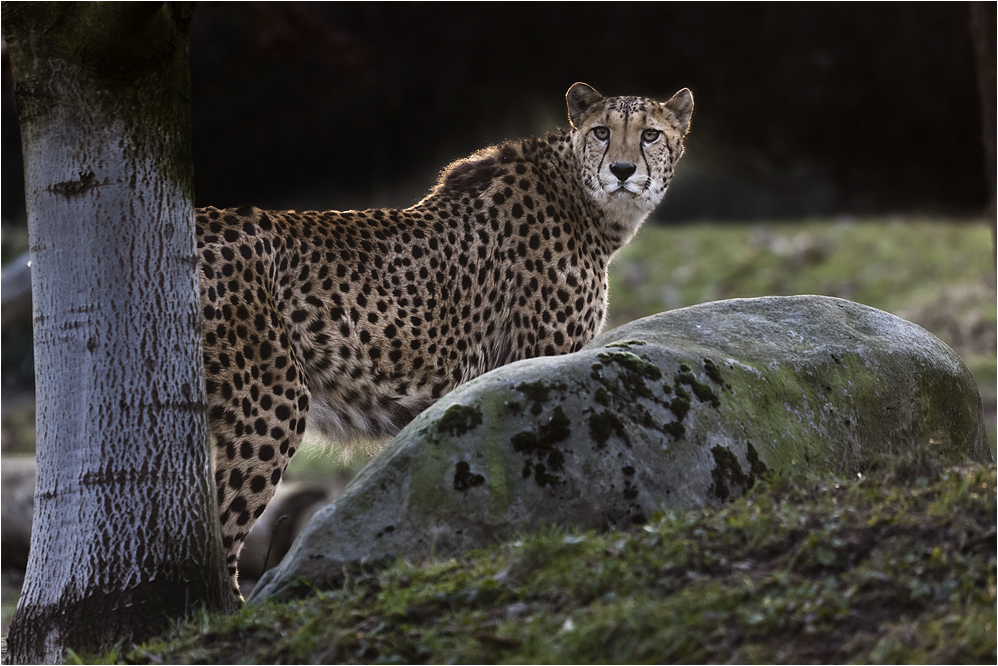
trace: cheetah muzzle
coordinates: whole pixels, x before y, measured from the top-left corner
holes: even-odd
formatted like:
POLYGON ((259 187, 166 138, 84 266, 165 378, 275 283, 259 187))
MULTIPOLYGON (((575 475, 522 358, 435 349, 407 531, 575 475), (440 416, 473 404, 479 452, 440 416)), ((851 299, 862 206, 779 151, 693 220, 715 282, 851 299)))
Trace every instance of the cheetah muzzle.
POLYGON ((236 561, 248 532, 264 510, 308 426, 341 445, 391 436, 429 405, 457 386, 496 367, 521 359, 576 351, 598 334, 607 316, 607 265, 662 200, 680 155, 694 105, 690 91, 684 88, 664 103, 640 97, 604 97, 585 83, 575 83, 566 94, 571 129, 543 138, 530 138, 492 146, 448 166, 427 196, 411 208, 356 211, 283 211, 198 209, 196 214, 210 429, 215 441, 214 469, 223 539, 235 595, 239 595, 236 561))

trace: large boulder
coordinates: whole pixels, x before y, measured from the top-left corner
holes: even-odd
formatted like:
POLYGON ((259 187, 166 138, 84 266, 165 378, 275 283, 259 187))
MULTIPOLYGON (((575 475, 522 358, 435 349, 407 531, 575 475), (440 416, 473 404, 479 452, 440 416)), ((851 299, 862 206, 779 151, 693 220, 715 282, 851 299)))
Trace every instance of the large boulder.
POLYGON ((447 554, 484 545, 548 524, 591 528, 640 522, 662 507, 697 507, 716 504, 745 492, 761 474, 774 470, 855 472, 872 459, 918 445, 935 446, 943 459, 991 461, 976 381, 956 353, 922 328, 881 311, 837 298, 807 296, 728 300, 661 313, 604 333, 578 353, 518 362, 493 371, 453 391, 416 418, 358 476, 337 500, 316 512, 283 562, 260 581, 250 600, 293 595, 299 578, 318 586, 336 584, 348 565, 394 555, 417 557, 447 554))

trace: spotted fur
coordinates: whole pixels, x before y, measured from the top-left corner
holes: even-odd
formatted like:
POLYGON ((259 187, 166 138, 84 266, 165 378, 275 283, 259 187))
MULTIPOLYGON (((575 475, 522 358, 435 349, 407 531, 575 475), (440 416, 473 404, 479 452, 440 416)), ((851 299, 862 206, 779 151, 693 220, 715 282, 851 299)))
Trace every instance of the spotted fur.
POLYGON ((223 534, 234 591, 238 595, 236 562, 247 533, 266 507, 307 426, 341 444, 393 435, 417 414, 456 386, 503 364, 526 358, 576 351, 594 337, 604 324, 607 306, 607 266, 663 197, 682 149, 694 103, 686 88, 664 103, 637 97, 606 98, 581 82, 567 92, 571 129, 559 134, 503 143, 449 165, 427 197, 410 208, 355 211, 284 211, 197 209, 197 226, 210 428, 215 440, 215 476, 223 534))

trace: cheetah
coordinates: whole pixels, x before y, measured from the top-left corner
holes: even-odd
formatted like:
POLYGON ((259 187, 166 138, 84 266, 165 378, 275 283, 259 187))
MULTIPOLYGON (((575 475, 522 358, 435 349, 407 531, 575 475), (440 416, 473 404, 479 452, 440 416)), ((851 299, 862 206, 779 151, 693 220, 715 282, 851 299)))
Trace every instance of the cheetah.
POLYGON ((271 499, 287 465, 299 447, 306 426, 347 448, 354 442, 389 437, 448 391, 494 368, 521 359, 577 351, 602 329, 607 312, 607 269, 613 255, 627 243, 664 196, 683 147, 693 108, 692 94, 685 87, 664 103, 641 97, 604 97, 588 84, 576 83, 566 93, 570 129, 544 137, 510 141, 480 151, 445 168, 429 194, 411 208, 356 211, 314 211, 199 208, 196 214, 209 427, 215 443, 214 472, 223 538, 234 594, 239 598, 237 559, 246 536, 271 499))

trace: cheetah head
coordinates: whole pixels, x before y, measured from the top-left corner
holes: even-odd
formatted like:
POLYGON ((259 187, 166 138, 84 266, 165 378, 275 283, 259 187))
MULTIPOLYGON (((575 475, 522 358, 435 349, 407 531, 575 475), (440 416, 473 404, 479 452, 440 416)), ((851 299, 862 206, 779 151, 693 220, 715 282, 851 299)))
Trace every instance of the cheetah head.
POLYGON ((575 83, 566 94, 570 122, 573 129, 574 151, 580 161, 583 189, 597 207, 603 210, 614 234, 626 244, 647 216, 662 200, 672 176, 675 164, 683 153, 682 140, 688 130, 693 107, 693 99, 690 90, 683 88, 664 103, 641 97, 605 97, 585 83, 575 83))

